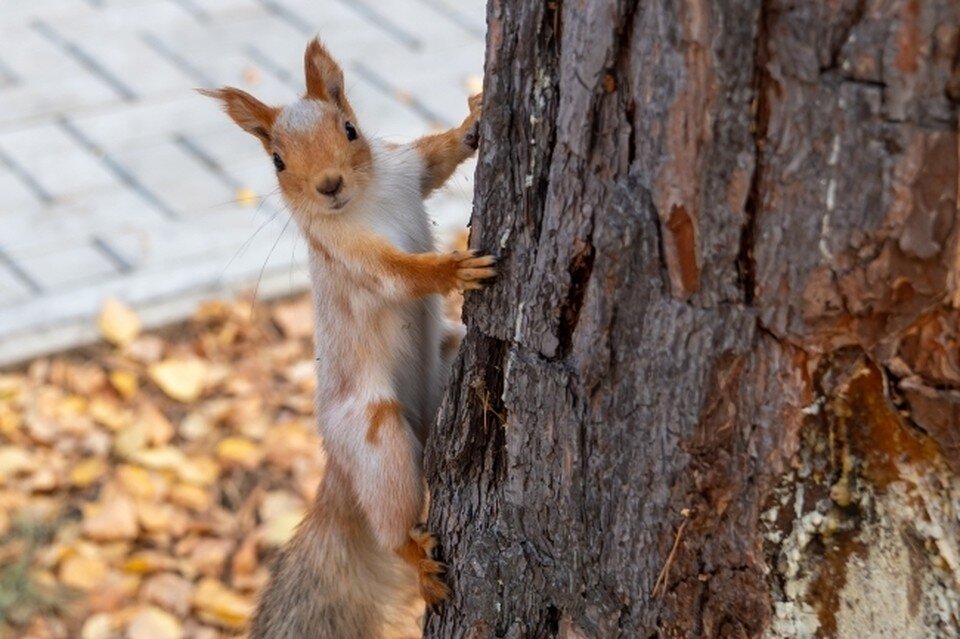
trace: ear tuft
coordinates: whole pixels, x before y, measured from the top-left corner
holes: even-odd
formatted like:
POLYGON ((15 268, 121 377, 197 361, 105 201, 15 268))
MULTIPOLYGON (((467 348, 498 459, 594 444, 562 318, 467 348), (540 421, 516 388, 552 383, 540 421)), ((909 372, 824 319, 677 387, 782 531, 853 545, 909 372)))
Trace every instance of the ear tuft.
POLYGON ((237 125, 260 140, 266 150, 270 150, 271 133, 275 122, 280 112, 279 108, 266 105, 245 91, 231 87, 225 87, 218 89, 197 89, 198 93, 218 100, 227 114, 232 118, 237 125))
POLYGON ((304 63, 306 86, 306 97, 332 103, 353 118, 353 113, 344 93, 343 73, 340 67, 317 37, 308 43, 304 56, 304 63))

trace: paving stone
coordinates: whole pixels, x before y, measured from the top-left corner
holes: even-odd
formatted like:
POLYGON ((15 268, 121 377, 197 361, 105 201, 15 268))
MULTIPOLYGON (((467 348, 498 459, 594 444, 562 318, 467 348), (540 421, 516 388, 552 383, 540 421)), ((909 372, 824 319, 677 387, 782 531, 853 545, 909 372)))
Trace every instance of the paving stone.
POLYGON ((40 284, 44 290, 53 292, 82 283, 96 281, 105 276, 112 276, 117 272, 114 264, 99 251, 89 244, 70 244, 68 245, 48 245, 41 251, 24 254, 16 249, 8 251, 8 255, 14 260, 40 284))
POLYGON ((67 201, 80 197, 85 193, 97 187, 115 184, 116 179, 103 165, 100 159, 83 148, 58 124, 46 124, 0 134, 0 150, 31 175, 44 190, 60 201, 67 201))

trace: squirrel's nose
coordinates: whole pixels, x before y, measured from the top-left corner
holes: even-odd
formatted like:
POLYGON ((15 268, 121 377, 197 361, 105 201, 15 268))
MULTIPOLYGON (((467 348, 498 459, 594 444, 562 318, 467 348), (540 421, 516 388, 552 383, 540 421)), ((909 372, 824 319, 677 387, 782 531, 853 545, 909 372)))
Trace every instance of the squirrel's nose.
POLYGON ((328 176, 323 179, 317 184, 316 189, 320 194, 332 197, 338 194, 342 188, 343 184, 342 175, 337 175, 335 176, 328 176))

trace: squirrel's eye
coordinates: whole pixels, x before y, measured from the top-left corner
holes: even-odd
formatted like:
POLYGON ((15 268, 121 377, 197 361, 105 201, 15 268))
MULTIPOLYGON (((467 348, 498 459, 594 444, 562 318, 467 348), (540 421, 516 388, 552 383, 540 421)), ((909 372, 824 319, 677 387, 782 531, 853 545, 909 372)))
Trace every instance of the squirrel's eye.
POLYGON ((349 122, 345 122, 345 129, 348 140, 352 141, 357 139, 358 135, 356 128, 349 122))
POLYGON ((285 165, 278 153, 274 153, 272 157, 273 158, 273 162, 277 172, 281 172, 285 169, 285 165))

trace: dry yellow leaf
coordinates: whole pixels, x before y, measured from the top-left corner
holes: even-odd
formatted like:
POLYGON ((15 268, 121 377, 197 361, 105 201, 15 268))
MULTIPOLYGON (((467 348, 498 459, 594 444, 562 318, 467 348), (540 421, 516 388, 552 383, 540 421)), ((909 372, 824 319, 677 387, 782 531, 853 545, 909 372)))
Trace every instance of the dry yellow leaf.
POLYGON ((202 575, 214 577, 222 573, 230 553, 234 550, 235 544, 231 539, 204 538, 199 540, 190 555, 190 564, 202 575))
POLYGON ((23 448, 15 446, 2 446, 0 449, 0 486, 7 480, 30 470, 34 467, 34 459, 32 454, 27 450, 23 448))
POLYGON ((228 437, 221 441, 217 447, 217 455, 225 464, 237 465, 249 469, 255 468, 260 462, 262 458, 262 453, 259 446, 253 442, 245 438, 237 437, 228 437))
POLYGON ((88 409, 89 415, 98 423, 113 431, 118 431, 130 425, 132 421, 132 417, 129 412, 122 407, 115 399, 106 397, 97 397, 90 401, 88 409))
POLYGON ((175 573, 165 572, 148 577, 143 583, 140 594, 141 600, 157 605, 164 609, 172 612, 181 618, 186 618, 190 609, 190 603, 194 587, 192 582, 175 573))
POLYGON ((75 555, 67 558, 61 563, 59 574, 60 582, 65 586, 79 590, 87 591, 97 587, 103 582, 109 570, 108 566, 101 558, 94 556, 75 555))
POLYGON ((135 373, 128 371, 114 371, 109 374, 109 380, 112 386, 122 398, 128 400, 135 396, 139 388, 139 382, 138 377, 135 373))
POLYGON ((121 494, 111 494, 107 491, 99 503, 84 504, 82 507, 83 513, 82 530, 85 536, 98 541, 106 541, 127 540, 136 538, 139 531, 135 506, 129 498, 121 494))
POLYGON ((113 297, 108 297, 104 302, 98 320, 98 327, 104 339, 117 346, 124 346, 132 342, 139 334, 142 328, 141 320, 132 309, 113 297))
POLYGON ((132 620, 127 630, 127 639, 180 639, 184 636, 182 626, 178 619, 169 613, 154 606, 150 606, 141 610, 132 620))
POLYGON ((216 482, 220 474, 221 467, 213 458, 205 456, 198 456, 185 459, 175 470, 179 479, 183 482, 200 486, 209 486, 216 482))
POLYGON ((115 438, 113 448, 117 455, 122 458, 129 459, 133 457, 147 445, 147 434, 145 425, 141 422, 135 420, 132 424, 118 433, 115 438))
POLYGON ((261 528, 263 542, 269 546, 273 546, 277 547, 282 546, 290 540, 305 515, 305 511, 301 509, 281 513, 266 521, 261 528))
POLYGON ((121 464, 116 471, 116 478, 119 485, 125 492, 134 498, 148 500, 158 500, 163 498, 169 489, 169 481, 165 478, 142 467, 130 464, 121 464))
POLYGON ((152 404, 148 403, 141 406, 138 416, 138 419, 143 422, 149 443, 153 446, 166 446, 174 436, 174 429, 173 425, 163 412, 152 404))
POLYGON ((112 639, 118 626, 111 614, 107 613, 98 613, 91 616, 84 622, 81 632, 81 639, 112 639))
POLYGON ((72 469, 69 475, 69 480, 72 485, 78 488, 85 488, 91 485, 104 476, 107 470, 107 466, 105 460, 98 458, 90 458, 81 461, 72 469))
POLYGON ((196 512, 205 512, 212 506, 212 497, 210 493, 203 489, 195 485, 183 483, 184 484, 177 484, 171 491, 169 498, 171 502, 175 504, 196 512))
POLYGON ((145 467, 156 470, 171 470, 175 471, 180 465, 184 463, 185 456, 180 449, 170 446, 165 446, 160 448, 144 449, 132 454, 131 459, 145 467))
POLYGON ((251 601, 228 588, 218 580, 211 578, 204 578, 198 585, 193 596, 192 603, 200 618, 207 622, 230 629, 241 629, 252 612, 253 607, 251 601))
POLYGON ((258 197, 255 191, 246 187, 238 188, 235 194, 235 201, 242 206, 253 206, 257 203, 258 197))
POLYGON ((202 360, 195 358, 187 359, 167 359, 154 364, 149 367, 149 376, 165 394, 174 399, 184 403, 195 401, 201 394, 206 383, 207 365, 202 360))
POLYGON ((133 555, 122 564, 122 569, 128 573, 143 574, 172 569, 176 567, 176 561, 168 555, 153 551, 142 551, 133 555))

